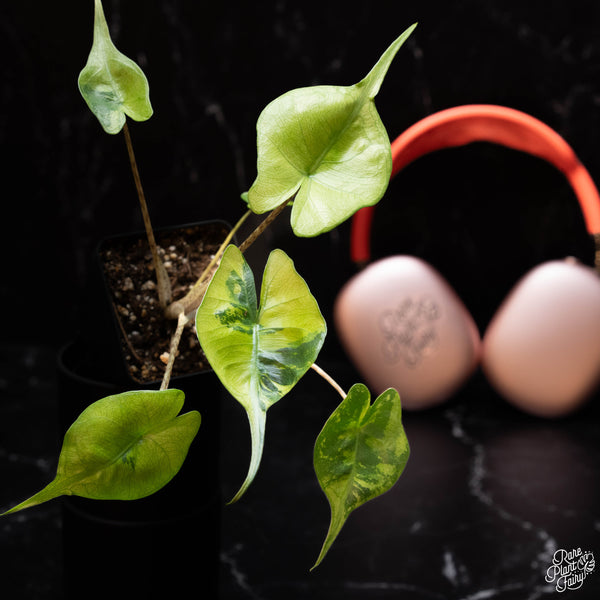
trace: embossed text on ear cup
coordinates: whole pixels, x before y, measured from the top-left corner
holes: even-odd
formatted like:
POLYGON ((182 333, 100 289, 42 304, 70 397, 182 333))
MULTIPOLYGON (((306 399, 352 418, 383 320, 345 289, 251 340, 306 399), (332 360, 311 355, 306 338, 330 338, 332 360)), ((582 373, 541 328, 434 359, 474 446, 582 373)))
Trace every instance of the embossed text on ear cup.
POLYGON ((404 409, 426 408, 446 400, 477 367, 480 353, 480 338, 474 321, 454 291, 435 269, 420 259, 408 256, 393 256, 372 264, 348 282, 338 295, 334 312, 336 328, 345 349, 368 384, 378 393, 390 387, 398 389, 404 409))
POLYGON ((515 286, 490 323, 483 338, 482 367, 488 379, 504 397, 519 407, 535 415, 551 417, 566 414, 581 404, 592 391, 600 378, 600 279, 593 269, 573 262, 561 261, 550 261, 533 269, 515 286))

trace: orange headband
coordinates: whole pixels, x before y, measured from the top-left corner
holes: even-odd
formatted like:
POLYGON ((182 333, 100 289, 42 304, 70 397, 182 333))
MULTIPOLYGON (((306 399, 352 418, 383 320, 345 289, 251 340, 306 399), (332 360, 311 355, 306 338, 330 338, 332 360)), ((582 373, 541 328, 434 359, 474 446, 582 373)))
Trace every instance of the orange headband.
MULTIPOLYGON (((411 162, 428 153, 445 148, 461 146, 475 141, 487 141, 525 152, 543 159, 553 165, 565 175, 576 195, 581 207, 588 232, 593 235, 600 234, 600 197, 592 178, 566 141, 554 130, 536 118, 515 109, 492 105, 466 105, 448 109, 434 114, 416 123, 399 136, 391 145, 393 164, 392 177, 411 162)), ((374 207, 367 207, 358 211, 353 217, 351 237, 351 256, 354 263, 367 262, 370 258, 370 233, 374 207)))

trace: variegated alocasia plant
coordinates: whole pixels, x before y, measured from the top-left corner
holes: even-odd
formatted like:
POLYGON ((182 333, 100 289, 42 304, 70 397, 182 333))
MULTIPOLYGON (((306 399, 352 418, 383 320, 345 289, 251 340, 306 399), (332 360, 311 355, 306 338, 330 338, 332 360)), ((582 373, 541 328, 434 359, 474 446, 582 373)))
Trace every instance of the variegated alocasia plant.
POLYGON ((169 281, 159 259, 125 117, 143 122, 152 115, 148 83, 140 67, 117 50, 111 39, 100 0, 95 0, 94 40, 89 58, 79 77, 80 92, 106 132, 115 134, 123 130, 156 270, 160 300, 167 318, 178 319, 169 359, 160 391, 126 392, 98 400, 84 411, 66 433, 55 479, 33 496, 3 514, 10 514, 63 495, 75 494, 90 498, 131 500, 150 495, 168 483, 178 471, 199 428, 201 416, 195 411, 182 414, 183 393, 169 387, 171 369, 182 330, 194 314, 197 335, 206 357, 224 386, 247 411, 252 443, 249 472, 232 501, 240 500, 257 474, 264 446, 267 410, 286 395, 312 366, 341 393, 343 400, 326 423, 315 444, 314 470, 331 507, 331 524, 315 567, 322 561, 352 511, 389 489, 401 475, 410 452, 402 424, 400 398, 396 390, 386 390, 371 406, 369 390, 358 383, 347 394, 314 364, 326 336, 326 325, 317 302, 285 252, 275 249, 268 258, 259 295, 243 252, 278 214, 291 205, 291 228, 297 236, 312 237, 335 228, 362 207, 377 203, 386 191, 391 171, 390 140, 373 103, 394 56, 416 26, 410 27, 393 42, 366 77, 353 86, 316 86, 292 90, 266 106, 257 123, 257 178, 245 196, 249 209, 234 228, 234 232, 249 214, 270 212, 263 223, 239 248, 225 240, 213 262, 186 296, 172 301, 169 281))

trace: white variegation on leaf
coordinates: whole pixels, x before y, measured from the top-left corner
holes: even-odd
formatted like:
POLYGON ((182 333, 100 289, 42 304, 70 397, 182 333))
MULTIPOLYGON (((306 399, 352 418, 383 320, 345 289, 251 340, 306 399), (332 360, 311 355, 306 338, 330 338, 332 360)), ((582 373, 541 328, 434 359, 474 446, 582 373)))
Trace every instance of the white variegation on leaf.
POLYGON ((239 499, 255 477, 262 455, 267 410, 289 392, 315 361, 326 335, 326 325, 318 306, 306 283, 297 272, 290 258, 282 250, 275 250, 270 254, 264 271, 259 305, 257 299, 254 277, 242 254, 236 246, 228 246, 196 314, 196 329, 199 341, 210 364, 225 387, 247 412, 251 431, 252 453, 248 475, 232 502, 239 499))

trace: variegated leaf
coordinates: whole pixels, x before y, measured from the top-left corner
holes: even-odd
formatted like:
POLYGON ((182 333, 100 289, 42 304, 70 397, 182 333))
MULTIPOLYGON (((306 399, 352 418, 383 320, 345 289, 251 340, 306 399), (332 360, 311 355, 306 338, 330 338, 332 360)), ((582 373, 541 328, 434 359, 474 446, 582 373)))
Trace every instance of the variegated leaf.
POLYGON ((260 301, 258 306, 254 278, 250 268, 237 247, 229 245, 196 314, 196 327, 198 338, 210 364, 225 387, 246 410, 250 424, 252 443, 252 456, 247 478, 232 502, 240 498, 252 481, 258 469, 263 450, 267 409, 289 392, 316 359, 325 338, 326 325, 318 306, 306 283, 296 271, 290 258, 282 250, 274 250, 269 256, 263 278, 260 301))
POLYGON ((314 467, 320 484, 329 502, 331 510, 331 520, 329 530, 314 569, 323 559, 341 530, 351 512, 365 503, 389 490, 396 482, 403 471, 409 456, 409 446, 402 423, 400 398, 396 390, 390 389, 383 392, 371 406, 370 401, 370 391, 362 384, 355 384, 340 405, 329 418, 317 439, 314 452, 314 467))

